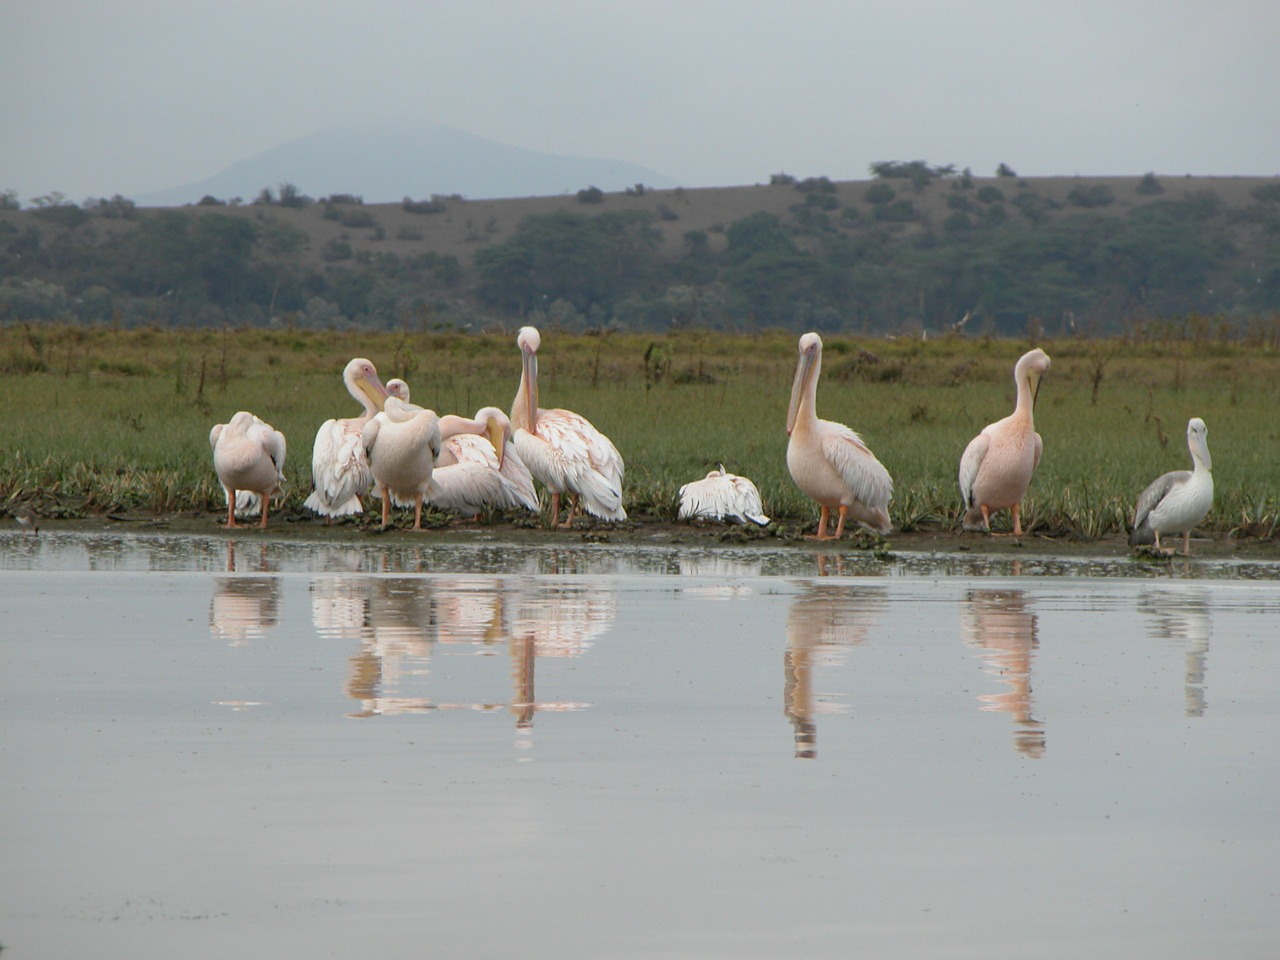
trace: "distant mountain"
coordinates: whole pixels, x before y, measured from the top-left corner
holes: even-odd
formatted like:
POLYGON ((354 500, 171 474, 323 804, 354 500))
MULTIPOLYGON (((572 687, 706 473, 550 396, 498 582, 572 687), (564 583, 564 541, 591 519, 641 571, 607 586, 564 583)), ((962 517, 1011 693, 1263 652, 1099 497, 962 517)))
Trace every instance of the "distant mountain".
POLYGON ((305 194, 316 198, 338 193, 359 195, 368 203, 397 202, 406 196, 422 200, 434 194, 459 194, 468 199, 485 199, 556 195, 594 186, 609 193, 640 183, 650 187, 669 188, 678 185, 672 178, 646 168, 620 161, 551 154, 514 147, 445 126, 426 124, 409 129, 380 126, 350 126, 313 133, 243 160, 207 180, 133 197, 140 206, 171 206, 197 202, 203 197, 254 199, 265 186, 276 191, 281 183, 289 182, 305 194))

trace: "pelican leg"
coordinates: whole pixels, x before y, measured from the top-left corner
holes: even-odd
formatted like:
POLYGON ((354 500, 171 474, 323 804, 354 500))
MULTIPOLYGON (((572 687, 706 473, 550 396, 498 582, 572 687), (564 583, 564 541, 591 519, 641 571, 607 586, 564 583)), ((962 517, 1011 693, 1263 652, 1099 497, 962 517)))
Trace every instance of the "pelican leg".
POLYGON ((235 510, 236 490, 228 490, 228 511, 227 528, 236 528, 238 525, 235 520, 235 510))
POLYGON ((843 535, 848 509, 847 505, 842 504, 839 509, 838 514, 837 528, 833 538, 839 540, 843 535))
POLYGON ((1020 521, 1020 505, 1016 503, 1011 506, 1011 511, 1013 523, 1013 532, 1014 536, 1022 536, 1023 533, 1020 521))
POLYGON ((381 528, 385 529, 389 526, 390 492, 386 485, 380 484, 380 488, 382 496, 382 521, 381 528))
POLYGON ((571 529, 572 525, 578 506, 578 498, 572 494, 567 495, 568 503, 568 511, 564 523, 559 526, 564 529, 571 529))
POLYGON ((421 518, 423 503, 423 494, 419 491, 415 496, 415 522, 413 527, 413 531, 422 532, 421 518))
POLYGON ((990 534, 991 532, 989 516, 989 507, 985 504, 981 504, 980 508, 983 518, 983 527, 985 531, 990 534))
POLYGON ((822 506, 820 508, 820 518, 816 534, 807 536, 806 539, 824 540, 829 538, 827 535, 826 530, 830 513, 829 508, 822 506))
POLYGON ((261 518, 259 526, 260 529, 266 529, 268 517, 268 513, 269 495, 264 494, 262 497, 261 506, 261 518))
POLYGON ((554 529, 557 525, 559 516, 560 494, 555 492, 551 492, 550 526, 554 529))
POLYGON ((1190 552, 1189 548, 1190 530, 1184 532, 1183 539, 1183 545, 1182 556, 1189 556, 1190 552))

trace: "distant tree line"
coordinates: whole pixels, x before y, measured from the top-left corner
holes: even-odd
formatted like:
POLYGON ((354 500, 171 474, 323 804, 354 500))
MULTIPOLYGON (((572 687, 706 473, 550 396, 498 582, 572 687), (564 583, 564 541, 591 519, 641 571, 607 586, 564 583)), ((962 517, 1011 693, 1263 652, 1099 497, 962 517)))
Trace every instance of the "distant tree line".
MULTIPOLYGON (((1062 203, 1028 190, 1004 164, 999 183, 975 188, 968 170, 894 161, 874 164, 862 205, 841 204, 836 186, 824 176, 802 180, 776 173, 770 182, 795 189, 796 200, 784 217, 758 211, 710 231, 687 230, 679 255, 664 254, 657 220, 675 218, 667 208, 611 210, 590 189, 576 198, 591 207, 529 216, 507 240, 479 245, 470 268, 453 256, 360 251, 344 240, 329 241, 318 258, 303 256, 311 237, 262 208, 316 204, 346 227, 382 230, 360 198, 342 194, 314 202, 286 184, 238 210, 214 201, 191 208, 140 211, 121 197, 75 205, 56 195, 40 199, 22 218, 0 217, 0 322, 41 320, 194 325, 263 324, 399 326, 407 322, 456 325, 528 319, 566 326, 789 328, 876 333, 919 328, 946 329, 970 315, 970 330, 1020 334, 1031 321, 1080 323, 1097 333, 1113 332, 1134 318, 1198 314, 1240 318, 1280 312, 1280 184, 1258 187, 1247 207, 1229 207, 1212 192, 1169 199, 1151 173, 1136 188, 1144 201, 1121 214, 1107 185, 1081 181, 1062 203), (939 178, 948 180, 945 218, 926 225, 916 207, 918 193, 939 178)), ((403 211, 433 215, 460 198, 434 196, 429 200, 404 199, 403 211)), ((0 212, 17 209, 12 192, 0 195, 0 212)))

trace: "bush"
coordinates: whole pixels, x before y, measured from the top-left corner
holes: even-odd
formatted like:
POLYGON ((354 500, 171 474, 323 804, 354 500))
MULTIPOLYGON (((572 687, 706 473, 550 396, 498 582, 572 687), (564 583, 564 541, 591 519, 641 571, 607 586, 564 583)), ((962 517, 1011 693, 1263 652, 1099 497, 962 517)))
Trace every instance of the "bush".
POLYGON ((998 167, 996 173, 996 177, 1004 177, 1013 178, 1017 176, 1016 172, 1009 166, 1005 163, 1001 162, 998 167))
POLYGON ((402 199, 402 208, 406 213, 421 214, 433 214, 444 212, 447 208, 442 198, 438 195, 433 195, 430 200, 424 200, 416 201, 407 196, 402 199))
POLYGON ((1088 186, 1082 184, 1075 187, 1068 193, 1067 198, 1071 204, 1084 208, 1095 208, 1108 206, 1114 202, 1115 198, 1114 193, 1111 188, 1103 184, 1088 186))
POLYGON ((864 199, 869 203, 876 205, 886 204, 894 199, 896 193, 892 187, 884 183, 876 183, 867 188, 864 194, 864 199))
POLYGON ((795 185, 797 190, 806 194, 821 193, 833 193, 837 190, 835 185, 828 177, 822 176, 820 177, 811 177, 801 181, 795 185))
POLYGON ((1268 202, 1280 202, 1280 182, 1256 186, 1251 192, 1251 196, 1259 201, 1268 202))
POLYGON ((1136 190, 1137 194, 1147 195, 1151 195, 1163 193, 1164 189, 1152 172, 1148 172, 1142 178, 1136 190))
POLYGON ((779 185, 788 186, 795 185, 797 181, 795 177, 789 174, 782 172, 771 174, 770 181, 770 185, 779 185))
POLYGON ((598 204, 603 202, 604 194, 598 187, 592 186, 588 186, 590 187, 579 190, 576 195, 577 202, 587 204, 598 204))
POLYGON ((1004 193, 996 187, 991 185, 981 187, 981 188, 975 192, 975 197, 984 203, 989 203, 1000 202, 1004 200, 1004 193))

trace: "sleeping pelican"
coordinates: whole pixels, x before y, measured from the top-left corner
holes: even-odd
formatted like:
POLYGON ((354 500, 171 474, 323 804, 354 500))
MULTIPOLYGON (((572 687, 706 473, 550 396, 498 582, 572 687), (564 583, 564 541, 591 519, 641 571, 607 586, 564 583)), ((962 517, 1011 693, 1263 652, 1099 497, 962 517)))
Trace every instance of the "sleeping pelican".
POLYGON ((1199 417, 1190 419, 1187 429, 1188 446, 1193 460, 1193 470, 1167 472, 1150 484, 1139 497, 1136 506, 1133 530, 1128 541, 1131 546, 1154 543, 1156 550, 1162 550, 1160 539, 1162 533, 1181 533, 1183 537, 1182 555, 1189 555, 1190 531, 1206 516, 1212 505, 1213 495, 1212 463, 1207 444, 1207 426, 1199 417))
POLYGON ((504 412, 494 407, 483 407, 471 418, 448 414, 440 419, 442 446, 433 475, 433 487, 428 499, 436 506, 474 516, 486 507, 501 509, 525 508, 536 513, 540 507, 532 476, 513 444, 510 421, 504 412))
POLYGON ((887 534, 892 528, 887 510, 892 494, 892 478, 855 431, 842 424, 819 419, 816 414, 816 390, 821 368, 822 340, 816 333, 810 332, 799 339, 799 360, 793 383, 787 421, 788 444, 787 462, 790 473, 800 490, 817 501, 822 509, 815 540, 840 539, 848 517, 877 532, 887 534), (837 530, 832 536, 826 530, 832 508, 838 510, 837 530))
POLYGON ((563 527, 570 527, 579 504, 587 512, 607 520, 625 520, 627 516, 622 504, 623 460, 611 441, 582 416, 564 409, 543 409, 538 407, 537 356, 541 336, 535 327, 527 326, 520 329, 517 339, 522 355, 522 375, 510 418, 515 447, 535 478, 542 482, 551 493, 551 525, 557 526, 561 494, 570 497, 570 506, 563 527))
POLYGON ((765 527, 770 521, 764 514, 760 493, 754 483, 747 478, 727 473, 722 463, 717 470, 710 471, 704 479, 687 483, 680 488, 678 520, 707 519, 730 519, 744 522, 749 521, 765 527))
POLYGON ((227 526, 232 529, 238 526, 235 520, 237 506, 248 513, 258 506, 261 514, 260 528, 267 527, 269 498, 281 489, 286 451, 286 443, 284 435, 251 413, 240 410, 227 423, 214 425, 209 435, 216 472, 227 497, 228 509, 227 526), (237 494, 246 492, 253 495, 247 503, 244 498, 237 504, 237 494))
POLYGON ((373 478, 378 485, 382 501, 382 529, 390 525, 389 511, 392 500, 399 506, 413 505, 415 510, 414 531, 421 531, 422 504, 430 486, 434 464, 441 445, 438 417, 434 412, 389 395, 385 401, 383 410, 365 424, 362 431, 362 442, 367 453, 373 478))
POLYGON ((361 417, 328 420, 317 431, 313 449, 312 472, 315 489, 304 503, 305 507, 328 518, 362 513, 360 498, 370 490, 373 480, 361 435, 364 425, 382 409, 388 391, 379 380, 374 365, 367 359, 355 358, 348 363, 343 372, 343 380, 349 392, 365 409, 361 417))
POLYGON ((1020 503, 1025 496, 1033 473, 1040 460, 1043 446, 1042 439, 1034 428, 1033 411, 1041 378, 1050 365, 1050 357, 1038 347, 1026 353, 1016 362, 1014 374, 1017 396, 1015 410, 1011 415, 987 426, 966 447, 959 465, 959 485, 965 511, 962 527, 966 530, 983 530, 990 533, 990 512, 1006 508, 1011 510, 1014 536, 1021 536, 1020 503))

